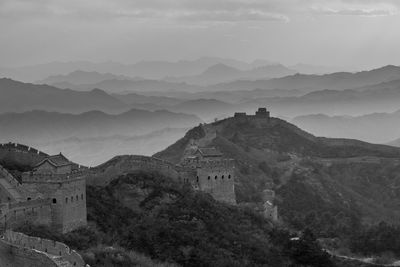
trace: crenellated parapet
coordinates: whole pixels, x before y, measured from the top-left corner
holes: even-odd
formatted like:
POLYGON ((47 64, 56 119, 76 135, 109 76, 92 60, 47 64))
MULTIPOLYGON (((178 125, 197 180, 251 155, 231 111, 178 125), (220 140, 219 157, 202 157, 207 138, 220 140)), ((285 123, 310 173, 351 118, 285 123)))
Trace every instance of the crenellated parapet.
POLYGON ((264 124, 270 121, 270 112, 264 107, 260 107, 255 113, 254 115, 249 115, 244 112, 238 112, 234 113, 234 118, 236 121, 243 122, 252 122, 264 124))
POLYGON ((48 154, 28 146, 16 143, 8 143, 4 144, 0 144, 0 160, 14 165, 17 164, 17 165, 33 167, 39 162, 48 156, 48 154))
POLYGON ((22 144, 15 143, 9 142, 11 143, 0 144, 0 150, 4 150, 17 152, 22 153, 29 153, 35 155, 43 156, 44 157, 45 157, 49 155, 45 153, 36 149, 22 144))
POLYGON ((7 229, 3 236, 3 240, 7 243, 21 248, 33 250, 40 251, 50 256, 50 258, 58 258, 62 260, 67 261, 72 266, 85 267, 86 265, 81 255, 74 250, 70 249, 66 244, 59 242, 42 238, 29 236, 22 233, 15 232, 7 229))
POLYGON ((197 158, 186 158, 182 163, 183 168, 184 167, 194 168, 200 168, 213 170, 224 169, 231 169, 235 167, 234 162, 236 162, 232 159, 228 159, 208 160, 204 160, 197 158))
POLYGON ((80 171, 75 171, 71 173, 63 174, 43 173, 27 172, 22 174, 22 183, 24 184, 35 183, 56 183, 72 181, 79 179, 83 179, 87 174, 89 170, 89 169, 85 168, 80 171))
POLYGON ((174 179, 178 179, 180 175, 179 174, 179 168, 175 165, 167 161, 153 157, 142 156, 136 155, 125 155, 121 156, 117 156, 105 163, 93 168, 89 169, 86 177, 89 184, 98 185, 105 185, 122 175, 130 173, 136 171, 144 170, 155 171, 174 179))

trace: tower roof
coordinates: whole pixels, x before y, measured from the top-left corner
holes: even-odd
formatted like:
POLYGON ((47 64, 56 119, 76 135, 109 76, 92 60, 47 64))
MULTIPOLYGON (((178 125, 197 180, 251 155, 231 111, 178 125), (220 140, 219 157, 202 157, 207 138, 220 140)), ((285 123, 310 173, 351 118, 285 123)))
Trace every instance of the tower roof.
POLYGON ((199 153, 204 157, 221 157, 222 155, 222 153, 218 151, 215 147, 207 147, 203 148, 198 148, 197 152, 199 153))
POLYGON ((47 162, 56 167, 59 167, 68 165, 72 164, 72 162, 68 160, 65 156, 60 153, 61 154, 50 156, 49 156, 44 159, 35 166, 36 167, 41 165, 45 162, 47 161, 47 162))

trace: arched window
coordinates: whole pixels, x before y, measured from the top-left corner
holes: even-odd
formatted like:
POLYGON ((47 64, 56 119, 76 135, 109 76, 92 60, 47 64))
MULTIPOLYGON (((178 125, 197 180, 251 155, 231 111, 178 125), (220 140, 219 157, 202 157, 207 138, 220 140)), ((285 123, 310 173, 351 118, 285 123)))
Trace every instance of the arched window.
POLYGON ((80 200, 79 199, 78 195, 76 195, 76 201, 80 200))
POLYGON ((73 195, 71 198, 71 204, 73 201, 73 195))
POLYGON ((208 180, 210 180, 210 178, 212 177, 208 176, 208 180))
POLYGON ((53 198, 52 201, 53 204, 56 204, 57 203, 57 199, 55 198, 53 198))
POLYGON ((224 175, 223 174, 221 178, 224 179, 224 175))
POLYGON ((228 179, 231 179, 231 175, 228 175, 228 179))
POLYGON ((215 176, 215 180, 217 180, 217 176, 215 176))
POLYGON ((197 175, 196 180, 198 184, 199 182, 199 177, 197 175))

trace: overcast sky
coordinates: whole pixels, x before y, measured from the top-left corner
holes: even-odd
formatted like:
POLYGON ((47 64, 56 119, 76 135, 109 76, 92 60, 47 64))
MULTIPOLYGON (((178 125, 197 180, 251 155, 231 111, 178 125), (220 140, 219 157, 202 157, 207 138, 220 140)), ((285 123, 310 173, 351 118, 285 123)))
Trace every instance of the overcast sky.
POLYGON ((256 59, 266 59, 291 65, 300 62, 324 65, 351 66, 366 68, 388 64, 400 64, 400 0, 0 0, 0 66, 10 66, 32 64, 56 61, 66 61, 79 60, 102 61, 110 60, 131 63, 143 60, 169 60, 192 59, 204 56, 215 56, 232 58, 249 61, 256 59))

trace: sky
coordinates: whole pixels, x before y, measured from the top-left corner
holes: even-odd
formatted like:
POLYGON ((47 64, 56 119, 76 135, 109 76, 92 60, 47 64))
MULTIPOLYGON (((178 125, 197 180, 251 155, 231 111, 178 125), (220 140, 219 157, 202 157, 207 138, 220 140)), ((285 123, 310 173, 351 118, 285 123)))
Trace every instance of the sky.
POLYGON ((250 61, 257 59, 264 59, 290 65, 298 63, 331 66, 350 66, 364 69, 390 64, 400 65, 400 0, 33 0, 0 0, 0 66, 19 66, 58 61, 88 60, 97 62, 106 61, 116 61, 124 63, 132 63, 144 60, 170 60, 193 59, 205 56, 215 56, 250 61))

